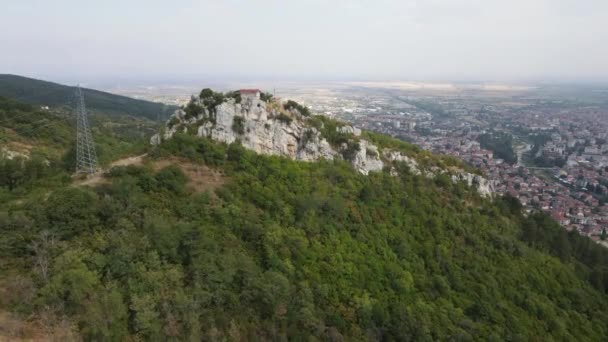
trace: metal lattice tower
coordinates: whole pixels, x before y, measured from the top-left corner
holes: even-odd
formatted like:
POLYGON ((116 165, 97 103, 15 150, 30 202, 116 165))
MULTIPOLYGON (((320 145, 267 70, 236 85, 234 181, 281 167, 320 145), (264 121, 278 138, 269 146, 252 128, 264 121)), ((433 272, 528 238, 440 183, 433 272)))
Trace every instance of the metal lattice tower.
POLYGON ((84 100, 84 96, 80 86, 76 86, 76 100, 75 112, 77 120, 77 136, 76 173, 86 173, 90 174, 95 173, 97 166, 97 159, 93 140, 88 121, 86 108, 84 100))

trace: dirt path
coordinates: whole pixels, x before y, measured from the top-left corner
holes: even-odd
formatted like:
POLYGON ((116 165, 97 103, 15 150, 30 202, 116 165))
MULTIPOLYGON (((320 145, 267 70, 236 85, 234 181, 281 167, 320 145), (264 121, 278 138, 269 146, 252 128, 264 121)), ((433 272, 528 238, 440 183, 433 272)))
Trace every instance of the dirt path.
POLYGON ((87 176, 86 178, 80 179, 75 180, 74 185, 81 186, 96 186, 101 184, 106 181, 103 176, 104 172, 105 172, 113 167, 117 166, 140 165, 143 163, 143 159, 148 155, 146 153, 141 155, 128 157, 114 161, 107 168, 99 170, 95 174, 87 176))
POLYGON ((111 168, 117 166, 139 165, 141 165, 143 161, 143 160, 147 155, 148 154, 143 154, 141 155, 120 159, 111 163, 109 168, 111 168))
MULTIPOLYGON (((205 165, 196 164, 186 160, 174 157, 155 161, 152 164, 153 171, 157 171, 169 165, 176 165, 184 172, 188 179, 187 188, 194 192, 213 191, 225 183, 225 175, 220 171, 209 167, 205 165)), ((105 172, 115 166, 142 165, 143 161, 147 154, 142 154, 117 160, 110 164, 105 170, 101 170, 94 174, 82 179, 78 179, 74 181, 74 186, 89 186, 94 187, 108 182, 108 180, 103 176, 105 172)))

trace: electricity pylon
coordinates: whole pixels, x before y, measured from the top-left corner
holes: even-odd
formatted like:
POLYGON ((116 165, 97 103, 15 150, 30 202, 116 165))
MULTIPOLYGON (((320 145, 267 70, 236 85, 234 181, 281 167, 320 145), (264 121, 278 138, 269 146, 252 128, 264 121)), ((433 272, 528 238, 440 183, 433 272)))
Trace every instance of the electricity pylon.
POLYGON ((77 154, 76 173, 84 173, 91 174, 95 173, 97 166, 97 159, 93 140, 88 121, 86 108, 84 100, 84 96, 80 86, 76 86, 76 105, 75 112, 77 120, 77 154))

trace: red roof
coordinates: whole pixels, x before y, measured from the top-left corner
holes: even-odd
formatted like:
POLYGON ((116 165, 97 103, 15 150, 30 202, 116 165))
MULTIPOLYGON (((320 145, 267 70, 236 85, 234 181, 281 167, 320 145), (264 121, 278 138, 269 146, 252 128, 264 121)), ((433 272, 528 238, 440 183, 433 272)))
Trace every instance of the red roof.
POLYGON ((241 89, 239 90, 240 94, 255 94, 259 92, 262 92, 258 89, 241 89))

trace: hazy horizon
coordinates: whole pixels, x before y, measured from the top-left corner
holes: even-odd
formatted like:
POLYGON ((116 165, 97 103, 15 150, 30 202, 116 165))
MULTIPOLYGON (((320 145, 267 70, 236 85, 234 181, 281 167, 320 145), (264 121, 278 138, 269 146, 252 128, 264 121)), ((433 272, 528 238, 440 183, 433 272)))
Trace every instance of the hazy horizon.
POLYGON ((158 1, 105 2, 86 4, 70 0, 52 1, 26 0, 4 4, 0 17, 0 40, 4 47, 0 59, 0 73, 10 73, 60 82, 110 84, 195 83, 201 80, 226 81, 278 80, 283 81, 401 81, 475 83, 606 82, 608 78, 608 32, 608 2, 599 0, 579 1, 572 0, 500 1, 465 0, 407 1, 334 1, 283 2, 271 0, 249 1, 176 1, 170 4, 158 1))

